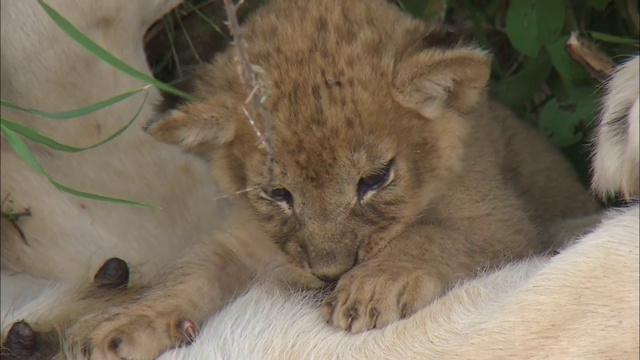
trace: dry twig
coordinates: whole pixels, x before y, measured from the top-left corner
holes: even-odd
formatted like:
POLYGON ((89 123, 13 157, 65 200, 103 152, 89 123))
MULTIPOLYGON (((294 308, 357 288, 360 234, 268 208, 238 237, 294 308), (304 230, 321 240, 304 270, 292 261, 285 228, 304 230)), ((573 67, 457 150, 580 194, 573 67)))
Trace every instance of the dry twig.
POLYGON ((258 128, 254 120, 247 109, 243 107, 243 110, 246 115, 260 142, 261 147, 265 149, 267 156, 266 164, 268 173, 268 186, 273 182, 273 169, 275 160, 272 139, 272 135, 273 127, 270 115, 263 104, 270 90, 270 82, 267 75, 260 66, 255 65, 250 62, 244 37, 243 30, 239 24, 236 12, 237 8, 243 4, 245 0, 240 0, 237 5, 231 0, 224 0, 225 9, 227 14, 228 22, 228 26, 233 37, 237 56, 239 75, 245 86, 248 94, 245 104, 251 104, 255 113, 257 113, 262 118, 263 132, 258 128))
POLYGON ((599 81, 605 81, 610 75, 615 66, 614 62, 594 44, 584 37, 573 31, 566 44, 567 51, 572 58, 583 65, 589 74, 595 79, 599 81))
POLYGON ((260 189, 257 187, 249 187, 233 192, 233 193, 213 198, 214 201, 220 200, 228 198, 242 194, 248 192, 260 189))
POLYGON ((1 214, 1 218, 8 221, 9 223, 18 233, 23 242, 28 246, 28 243, 25 235, 18 223, 21 217, 28 217, 32 215, 29 207, 20 212, 15 212, 11 209, 7 209, 6 212, 4 208, 6 203, 11 203, 12 201, 10 198, 10 192, 4 197, 2 199, 0 205, 2 208, 1 214))

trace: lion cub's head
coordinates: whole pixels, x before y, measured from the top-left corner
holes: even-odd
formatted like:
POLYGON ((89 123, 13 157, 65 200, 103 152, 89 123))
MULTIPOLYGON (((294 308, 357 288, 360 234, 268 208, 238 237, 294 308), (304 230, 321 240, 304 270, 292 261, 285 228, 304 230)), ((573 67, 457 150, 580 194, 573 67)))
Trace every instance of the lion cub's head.
POLYGON ((269 93, 264 103, 272 118, 274 159, 270 172, 266 163, 267 154, 250 122, 250 116, 261 133, 265 131, 261 116, 245 101, 248 95, 239 78, 232 48, 221 54, 195 76, 193 91, 199 99, 163 111, 150 123, 148 131, 159 140, 178 145, 211 161, 214 178, 223 190, 248 200, 274 240, 296 265, 327 281, 334 280, 360 262, 374 255, 409 224, 417 220, 447 186, 453 183, 461 169, 466 125, 465 114, 471 111, 483 97, 489 73, 489 58, 484 52, 452 42, 448 32, 440 30, 431 31, 384 1, 274 0, 246 22, 247 45, 251 61, 262 68, 269 78, 269 93))

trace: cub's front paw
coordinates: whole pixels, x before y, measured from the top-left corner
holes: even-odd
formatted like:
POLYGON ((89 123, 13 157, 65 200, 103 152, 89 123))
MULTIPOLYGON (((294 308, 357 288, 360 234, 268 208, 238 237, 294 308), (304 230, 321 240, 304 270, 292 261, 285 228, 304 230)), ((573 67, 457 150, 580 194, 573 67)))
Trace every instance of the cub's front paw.
POLYGON ((335 290, 323 302, 323 313, 327 323, 354 333, 383 327, 399 319, 406 318, 430 303, 444 291, 443 283, 431 275, 428 271, 411 264, 403 264, 374 262, 364 263, 345 274, 338 282, 335 290))
POLYGON ((189 343, 196 337, 196 324, 177 312, 155 309, 153 304, 134 303, 120 307, 114 307, 101 314, 94 314, 83 317, 69 329, 65 333, 66 352, 74 359, 154 359, 167 350, 189 343))

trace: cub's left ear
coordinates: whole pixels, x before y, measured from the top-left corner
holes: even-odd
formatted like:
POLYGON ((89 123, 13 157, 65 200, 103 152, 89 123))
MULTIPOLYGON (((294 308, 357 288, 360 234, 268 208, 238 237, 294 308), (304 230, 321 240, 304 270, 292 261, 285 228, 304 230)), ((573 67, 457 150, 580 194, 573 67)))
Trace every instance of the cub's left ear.
POLYGON ((207 158, 233 140, 236 134, 236 128, 233 115, 236 104, 231 100, 219 95, 200 102, 181 103, 170 106, 161 105, 145 127, 145 130, 157 140, 170 144, 177 145, 187 151, 207 158))
POLYGON ((436 116, 447 110, 452 110, 464 112, 476 105, 485 95, 485 88, 489 79, 491 58, 486 52, 470 47, 463 47, 446 50, 438 49, 429 49, 408 57, 396 64, 394 72, 393 89, 395 99, 403 105, 417 110, 426 116, 436 116))

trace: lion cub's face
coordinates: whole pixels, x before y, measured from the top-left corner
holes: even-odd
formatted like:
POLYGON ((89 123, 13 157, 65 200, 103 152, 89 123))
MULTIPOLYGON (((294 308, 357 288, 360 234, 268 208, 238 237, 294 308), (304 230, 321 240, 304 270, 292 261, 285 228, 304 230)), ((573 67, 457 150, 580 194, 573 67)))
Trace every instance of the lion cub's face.
POLYGON ((239 80, 232 49, 218 56, 212 64, 204 67, 196 78, 195 91, 200 100, 163 113, 150 124, 149 132, 162 141, 176 144, 211 160, 214 177, 222 189, 230 194, 238 192, 247 199, 273 239, 297 266, 326 281, 333 281, 357 264, 373 256, 421 215, 455 177, 461 167, 462 147, 466 126, 464 115, 482 96, 489 72, 489 58, 482 52, 469 47, 428 49, 428 44, 438 44, 439 32, 427 43, 423 43, 427 29, 381 0, 340 2, 320 0, 312 2, 276 0, 272 6, 285 6, 289 16, 280 9, 267 8, 246 23, 248 47, 252 61, 261 66, 269 78, 269 93, 264 104, 272 117, 274 158, 270 180, 266 153, 248 119, 243 106, 263 133, 262 119, 246 102, 246 89, 239 80), (340 29, 319 33, 311 23, 340 29), (352 6, 352 12, 334 12, 331 7, 352 6))
MULTIPOLYGON (((275 160, 272 184, 268 183, 264 152, 252 151, 244 154, 247 187, 253 190, 245 194, 276 243, 300 266, 325 281, 332 281, 361 261, 373 255, 408 223, 413 221, 423 206, 422 191, 431 184, 428 178, 435 165, 433 159, 425 157, 425 153, 434 155, 438 151, 429 140, 423 119, 384 99, 369 99, 364 103, 340 89, 328 87, 319 91, 320 97, 347 97, 352 107, 338 110, 315 108, 324 114, 331 113, 329 118, 311 114, 302 115, 296 123, 292 124, 290 115, 273 111, 275 160)), ((313 100, 300 97, 298 101, 307 101, 310 105, 313 100)))

